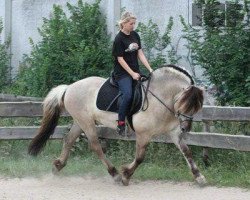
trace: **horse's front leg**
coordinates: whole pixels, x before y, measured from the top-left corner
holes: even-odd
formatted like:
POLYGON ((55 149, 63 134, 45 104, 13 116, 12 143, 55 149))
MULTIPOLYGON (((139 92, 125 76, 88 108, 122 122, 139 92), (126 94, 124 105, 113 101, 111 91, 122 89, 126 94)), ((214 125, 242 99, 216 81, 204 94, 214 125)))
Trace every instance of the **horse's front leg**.
POLYGON ((204 185, 206 184, 206 180, 205 178, 200 172, 193 159, 192 153, 188 146, 185 144, 182 138, 179 130, 177 128, 171 135, 172 140, 174 143, 182 153, 183 154, 186 161, 189 167, 190 168, 195 180, 196 180, 199 185, 204 185))
POLYGON ((191 170, 194 177, 198 184, 202 185, 206 184, 206 180, 205 178, 200 172, 193 159, 192 153, 188 146, 184 143, 182 139, 181 139, 179 143, 180 149, 184 156, 191 170))
POLYGON ((122 173, 122 181, 123 185, 127 186, 129 183, 131 177, 135 171, 138 166, 143 162, 145 155, 146 148, 150 140, 150 137, 145 136, 141 135, 137 135, 136 138, 136 153, 134 161, 131 164, 125 165, 122 167, 121 175, 122 173))

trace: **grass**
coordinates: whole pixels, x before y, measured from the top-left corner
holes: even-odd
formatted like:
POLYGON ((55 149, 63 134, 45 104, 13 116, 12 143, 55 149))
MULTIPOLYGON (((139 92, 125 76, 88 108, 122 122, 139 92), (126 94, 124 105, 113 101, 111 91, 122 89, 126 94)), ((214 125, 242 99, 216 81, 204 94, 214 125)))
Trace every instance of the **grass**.
MULTIPOLYGON (((29 141, 0 141, 0 175, 7 177, 18 177, 20 178, 30 176, 41 176, 45 174, 50 173, 52 169, 52 163, 55 158, 60 154, 61 146, 62 146, 60 141, 49 141, 46 148, 44 150, 39 156, 35 157, 29 156, 27 153, 27 149, 29 141)), ((88 152, 88 155, 82 159, 80 155, 73 154, 69 160, 66 168, 62 171, 62 175, 73 175, 90 173, 95 172, 104 174, 105 170, 102 166, 100 162, 95 156, 94 154, 88 152)))
MULTIPOLYGON (((62 147, 61 141, 49 141, 43 152, 36 158, 27 155, 27 148, 29 141, 22 141, 0 141, 0 176, 13 177, 41 176, 46 174, 51 173, 52 163, 55 158, 59 155, 62 147)), ((201 154, 203 148, 191 146, 195 162, 199 166, 200 170, 207 179, 210 185, 223 186, 228 186, 250 188, 250 154, 246 152, 240 152, 228 150, 214 149, 209 150, 211 167, 207 168, 203 165, 201 154)), ((141 166, 140 165, 132 178, 142 180, 166 180, 178 182, 183 181, 193 181, 192 176, 181 153, 172 145, 150 143, 147 152, 145 160, 141 166)), ((67 165, 61 172, 61 176, 66 176, 90 174, 97 176, 104 176, 108 174, 105 168, 95 154, 90 151, 86 140, 80 140, 75 146, 68 161, 67 165)), ((108 146, 107 156, 117 167, 122 164, 132 162, 134 153, 134 142, 116 141, 109 141, 108 146)))

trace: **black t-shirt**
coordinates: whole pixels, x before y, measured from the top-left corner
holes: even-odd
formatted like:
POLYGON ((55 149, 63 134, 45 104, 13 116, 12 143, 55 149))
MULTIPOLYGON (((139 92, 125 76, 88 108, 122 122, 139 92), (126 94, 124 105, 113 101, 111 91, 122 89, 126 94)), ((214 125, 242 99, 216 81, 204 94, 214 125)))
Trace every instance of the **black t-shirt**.
POLYGON ((119 57, 123 57, 126 62, 131 69, 135 72, 140 73, 139 69, 138 58, 138 50, 141 49, 141 44, 139 35, 134 31, 131 32, 129 36, 120 31, 116 36, 113 45, 112 55, 114 56, 114 75, 116 80, 118 80, 124 76, 125 76, 129 75, 127 71, 120 65, 117 58, 119 57), (139 48, 135 48, 134 43, 137 43, 138 47, 139 48))

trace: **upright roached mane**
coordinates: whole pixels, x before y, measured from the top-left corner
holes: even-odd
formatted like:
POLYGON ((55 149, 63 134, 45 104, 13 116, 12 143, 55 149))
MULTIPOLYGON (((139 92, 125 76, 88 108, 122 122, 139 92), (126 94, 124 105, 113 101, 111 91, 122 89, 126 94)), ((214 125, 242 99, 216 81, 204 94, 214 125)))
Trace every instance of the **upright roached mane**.
POLYGON ((131 177, 138 166, 144 159, 146 147, 153 135, 164 134, 168 134, 172 139, 175 144, 183 154, 190 168, 195 180, 202 185, 206 182, 204 177, 199 171, 193 160, 192 155, 188 147, 184 142, 180 133, 190 131, 192 122, 192 117, 196 112, 202 108, 203 100, 203 91, 194 85, 194 82, 190 74, 180 67, 173 65, 168 65, 156 70, 152 73, 148 96, 148 107, 146 111, 140 111, 133 116, 133 123, 136 136, 136 152, 134 162, 123 166, 121 171, 118 171, 110 161, 105 156, 98 140, 98 136, 96 130, 96 122, 110 128, 115 129, 116 125, 117 114, 99 110, 96 106, 96 100, 99 89, 106 80, 99 77, 90 77, 76 82, 70 85, 61 85, 51 90, 43 102, 43 119, 38 133, 31 143, 28 150, 31 155, 37 155, 42 149, 45 146, 46 142, 53 133, 61 113, 64 109, 72 116, 74 123, 69 133, 65 136, 62 151, 60 157, 54 161, 53 171, 58 172, 65 166, 72 146, 81 133, 84 132, 89 141, 91 147, 96 153, 106 167, 111 176, 117 181, 122 181, 123 185, 128 185, 131 177))

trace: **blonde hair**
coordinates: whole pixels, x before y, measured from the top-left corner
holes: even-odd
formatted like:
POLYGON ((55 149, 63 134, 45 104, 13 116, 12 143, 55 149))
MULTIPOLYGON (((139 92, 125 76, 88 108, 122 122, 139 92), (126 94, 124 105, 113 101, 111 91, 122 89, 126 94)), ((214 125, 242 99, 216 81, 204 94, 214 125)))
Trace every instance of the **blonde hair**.
POLYGON ((131 19, 135 19, 136 21, 136 16, 134 15, 130 12, 126 12, 122 14, 121 18, 118 23, 120 30, 124 27, 123 26, 122 24, 129 22, 131 19))

